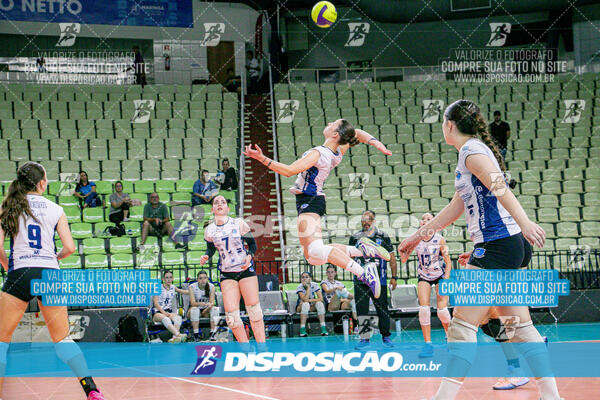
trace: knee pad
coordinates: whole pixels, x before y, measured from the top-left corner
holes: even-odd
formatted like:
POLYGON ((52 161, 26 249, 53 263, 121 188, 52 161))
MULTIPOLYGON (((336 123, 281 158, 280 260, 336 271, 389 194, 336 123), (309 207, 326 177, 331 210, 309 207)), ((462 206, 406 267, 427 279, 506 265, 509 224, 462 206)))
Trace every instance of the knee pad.
POLYGON ((55 350, 56 354, 64 363, 68 363, 71 360, 77 356, 82 354, 81 350, 78 345, 78 344, 73 341, 68 335, 67 337, 60 341, 55 344, 55 350))
POLYGON ((465 360, 470 365, 476 357, 477 335, 478 328, 475 326, 467 322, 457 318, 453 318, 448 329, 448 350, 450 355, 465 360))
POLYGON ((168 327, 174 325, 169 317, 164 317, 161 321, 161 322, 166 328, 170 328, 168 327))
POLYGON ((211 319, 217 326, 221 319, 219 309, 215 307, 213 307, 212 309, 211 307, 210 316, 211 319))
POLYGON ((438 309, 437 311, 437 315, 440 321, 444 324, 450 323, 451 319, 451 317, 448 309, 445 307, 446 308, 438 309))
POLYGON ((321 265, 327 263, 328 258, 330 253, 333 249, 333 247, 324 244, 320 238, 311 242, 308 247, 308 252, 309 258, 306 260, 313 265, 321 265))
POLYGON ((193 322, 198 322, 200 319, 200 311, 198 307, 192 307, 190 310, 190 320, 193 322))
POLYGON ((232 312, 227 312, 225 313, 226 317, 226 322, 228 326, 232 329, 243 326, 243 323, 240 316, 240 312, 239 309, 232 312))
POLYGON ((259 321, 263 319, 263 314, 262 309, 259 302, 257 304, 250 306, 246 307, 246 309, 250 321, 259 321))
POLYGON ((547 349, 543 339, 537 330, 533 325, 532 321, 524 323, 515 325, 515 330, 513 338, 511 340, 515 346, 523 355, 535 376, 540 377, 554 376, 552 371, 547 349))
POLYGON ((420 324, 426 326, 426 325, 430 325, 431 321, 431 311, 430 306, 419 306, 419 320, 420 324))
POLYGON ((324 315, 325 313, 325 307, 323 303, 323 302, 319 302, 321 301, 315 303, 315 307, 318 315, 324 315))
POLYGON ((310 307, 310 303, 304 302, 301 306, 301 314, 307 315, 309 313, 310 307))
POLYGON ((181 316, 177 315, 174 319, 174 324, 179 326, 181 325, 183 321, 181 316))

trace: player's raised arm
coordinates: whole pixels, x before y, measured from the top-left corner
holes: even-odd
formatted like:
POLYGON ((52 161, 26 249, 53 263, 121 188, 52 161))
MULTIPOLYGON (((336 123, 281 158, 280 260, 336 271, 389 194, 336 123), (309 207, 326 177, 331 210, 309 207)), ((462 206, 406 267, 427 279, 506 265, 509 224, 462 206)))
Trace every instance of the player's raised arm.
POLYGON ((275 161, 264 155, 261 148, 256 144, 254 150, 251 145, 247 145, 243 154, 257 160, 271 170, 284 176, 289 177, 296 175, 310 168, 316 164, 320 155, 317 150, 310 150, 305 156, 289 165, 275 161))
POLYGON ((384 144, 376 138, 367 132, 360 129, 355 129, 356 136, 359 142, 371 145, 377 149, 381 152, 386 155, 392 155, 392 152, 386 148, 384 144))

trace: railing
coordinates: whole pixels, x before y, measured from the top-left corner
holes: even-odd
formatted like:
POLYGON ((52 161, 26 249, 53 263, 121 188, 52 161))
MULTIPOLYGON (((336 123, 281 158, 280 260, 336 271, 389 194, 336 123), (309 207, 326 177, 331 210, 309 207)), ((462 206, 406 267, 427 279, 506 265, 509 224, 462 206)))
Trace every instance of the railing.
POLYGON ((245 74, 241 74, 240 106, 240 113, 239 117, 241 122, 240 125, 240 153, 238 171, 239 172, 238 189, 239 195, 238 216, 243 218, 244 213, 245 181, 245 157, 243 151, 245 147, 244 135, 245 125, 244 115, 245 109, 245 102, 244 98, 246 91, 246 78, 245 74))
MULTIPOLYGON (((269 61, 269 78, 270 88, 269 93, 271 106, 272 120, 273 151, 273 158, 275 161, 279 161, 278 156, 276 121, 277 116, 274 102, 273 83, 271 63, 269 61)), ((276 191, 277 201, 277 215, 280 216, 283 214, 282 209, 282 202, 280 186, 280 178, 279 174, 275 174, 276 191)), ((278 223, 281 253, 281 258, 285 260, 285 242, 284 235, 283 218, 279 218, 279 223, 278 223)), ((283 277, 283 282, 287 281, 285 274, 279 275, 283 277)))

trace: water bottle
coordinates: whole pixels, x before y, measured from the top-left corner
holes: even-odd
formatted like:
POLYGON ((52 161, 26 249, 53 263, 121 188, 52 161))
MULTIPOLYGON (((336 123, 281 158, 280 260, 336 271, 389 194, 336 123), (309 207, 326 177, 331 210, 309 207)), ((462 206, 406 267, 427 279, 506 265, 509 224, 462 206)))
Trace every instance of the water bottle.
POLYGON ((348 341, 349 339, 349 323, 348 318, 343 318, 342 325, 343 325, 343 329, 344 341, 348 341))
POLYGON ((284 323, 280 325, 281 333, 281 337, 282 339, 286 339, 287 335, 287 324, 284 323))
POLYGON ((133 235, 133 231, 130 227, 128 230, 127 228, 127 234, 128 236, 132 236, 133 235))

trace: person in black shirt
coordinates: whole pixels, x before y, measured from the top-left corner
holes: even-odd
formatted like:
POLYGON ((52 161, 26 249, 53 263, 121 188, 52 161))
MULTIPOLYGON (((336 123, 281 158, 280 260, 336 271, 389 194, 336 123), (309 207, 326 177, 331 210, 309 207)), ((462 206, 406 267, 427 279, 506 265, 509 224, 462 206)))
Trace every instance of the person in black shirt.
MULTIPOLYGON (((367 258, 361 257, 354 260, 363 267, 366 263, 373 262, 379 266, 379 274, 381 282, 381 294, 379 298, 375 299, 369 287, 357 279, 354 279, 354 284, 356 307, 360 325, 359 332, 362 328, 363 322, 369 314, 369 298, 372 299, 379 319, 378 323, 378 327, 382 336, 384 346, 389 347, 393 347, 390 330, 390 319, 388 305, 387 278, 387 261, 380 258, 367 258)), ((388 235, 384 232, 375 227, 375 213, 367 209, 362 215, 361 220, 362 230, 352 235, 349 242, 350 246, 356 246, 359 241, 362 237, 366 237, 384 248, 391 253, 390 263, 392 274, 390 281, 393 291, 396 287, 397 283, 397 267, 396 258, 394 254, 394 248, 388 235)), ((369 340, 363 337, 355 348, 360 349, 369 346, 369 340)))
POLYGON ((221 186, 221 190, 237 190, 238 184, 236 172, 234 168, 230 166, 229 160, 225 157, 222 161, 222 171, 225 175, 223 183, 221 186))
POLYGON ((143 57, 140 51, 139 46, 133 46, 134 55, 133 66, 135 78, 135 84, 139 84, 143 88, 146 83, 145 65, 143 57))
POLYGON ((497 110, 493 112, 494 120, 489 126, 490 133, 494 139, 501 153, 503 158, 505 159, 507 150, 507 141, 510 136, 510 128, 507 122, 501 120, 501 112, 497 110))

